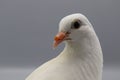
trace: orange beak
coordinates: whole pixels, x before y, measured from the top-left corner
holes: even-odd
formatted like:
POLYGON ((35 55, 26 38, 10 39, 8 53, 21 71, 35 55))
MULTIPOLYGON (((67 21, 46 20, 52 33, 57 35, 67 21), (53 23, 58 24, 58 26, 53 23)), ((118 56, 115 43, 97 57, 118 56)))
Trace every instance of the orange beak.
POLYGON ((55 36, 53 46, 54 48, 58 46, 63 40, 64 42, 65 37, 67 36, 66 33, 62 32, 60 32, 55 36))

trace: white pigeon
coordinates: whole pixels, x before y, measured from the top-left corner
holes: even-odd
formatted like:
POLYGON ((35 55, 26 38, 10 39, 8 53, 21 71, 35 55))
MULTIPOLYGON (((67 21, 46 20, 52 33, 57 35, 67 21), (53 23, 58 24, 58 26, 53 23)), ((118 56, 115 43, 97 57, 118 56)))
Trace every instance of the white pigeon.
POLYGON ((54 40, 54 47, 57 47, 61 42, 65 42, 65 47, 63 51, 55 58, 45 63, 29 75, 26 80, 102 80, 102 73, 103 61, 103 57, 101 47, 97 36, 91 24, 87 18, 83 15, 79 13, 75 13, 77 14, 72 14, 65 17, 60 21, 59 27, 59 31, 54 40))

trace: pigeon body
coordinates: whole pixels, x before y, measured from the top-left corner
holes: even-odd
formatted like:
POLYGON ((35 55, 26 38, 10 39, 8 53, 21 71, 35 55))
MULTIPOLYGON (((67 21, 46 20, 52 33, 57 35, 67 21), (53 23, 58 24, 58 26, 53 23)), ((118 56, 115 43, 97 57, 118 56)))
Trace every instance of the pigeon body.
POLYGON ((97 36, 91 24, 85 16, 79 13, 75 13, 77 14, 72 14, 65 17, 60 21, 59 27, 59 31, 57 35, 55 36, 54 47, 57 47, 61 42, 65 42, 65 47, 63 51, 55 58, 45 63, 30 74, 26 79, 27 80, 102 80, 102 73, 103 61, 103 57, 101 47, 97 36))

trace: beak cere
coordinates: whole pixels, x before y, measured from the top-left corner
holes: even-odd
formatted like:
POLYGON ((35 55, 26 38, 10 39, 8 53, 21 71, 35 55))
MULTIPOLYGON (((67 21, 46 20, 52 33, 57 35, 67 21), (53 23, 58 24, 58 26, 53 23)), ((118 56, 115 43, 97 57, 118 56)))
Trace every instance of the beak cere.
POLYGON ((55 36, 53 46, 54 48, 58 46, 63 40, 64 42, 65 37, 66 39, 67 34, 63 32, 60 32, 55 36))

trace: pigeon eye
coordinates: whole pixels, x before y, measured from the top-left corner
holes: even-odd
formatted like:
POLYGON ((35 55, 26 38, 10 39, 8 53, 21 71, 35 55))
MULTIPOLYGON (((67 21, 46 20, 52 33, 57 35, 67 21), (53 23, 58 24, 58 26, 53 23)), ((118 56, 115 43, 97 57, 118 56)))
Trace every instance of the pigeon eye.
POLYGON ((78 19, 76 22, 75 20, 72 24, 72 29, 78 29, 81 25, 81 23, 78 19))

